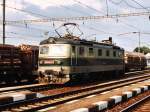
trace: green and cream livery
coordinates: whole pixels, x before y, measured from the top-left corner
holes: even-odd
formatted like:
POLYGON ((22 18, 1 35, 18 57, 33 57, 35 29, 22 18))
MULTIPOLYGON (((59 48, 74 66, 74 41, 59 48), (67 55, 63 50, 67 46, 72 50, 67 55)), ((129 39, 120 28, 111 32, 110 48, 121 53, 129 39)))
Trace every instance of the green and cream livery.
POLYGON ((38 70, 39 76, 39 81, 42 82, 58 84, 66 83, 67 82, 76 79, 83 79, 90 76, 95 77, 101 77, 102 73, 107 72, 115 73, 116 74, 123 73, 124 71, 124 50, 116 45, 112 44, 112 39, 106 40, 102 42, 98 42, 83 40, 71 35, 66 35, 68 36, 60 37, 62 38, 51 37, 45 40, 40 43, 39 58, 39 66, 38 70))

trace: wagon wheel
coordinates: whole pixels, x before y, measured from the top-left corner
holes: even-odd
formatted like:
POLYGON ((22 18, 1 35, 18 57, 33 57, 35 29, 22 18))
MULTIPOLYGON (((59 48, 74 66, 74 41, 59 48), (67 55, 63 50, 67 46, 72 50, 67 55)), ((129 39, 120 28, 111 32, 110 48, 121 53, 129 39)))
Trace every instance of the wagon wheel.
POLYGON ((49 78, 47 77, 38 77, 39 84, 40 83, 49 83, 49 78))

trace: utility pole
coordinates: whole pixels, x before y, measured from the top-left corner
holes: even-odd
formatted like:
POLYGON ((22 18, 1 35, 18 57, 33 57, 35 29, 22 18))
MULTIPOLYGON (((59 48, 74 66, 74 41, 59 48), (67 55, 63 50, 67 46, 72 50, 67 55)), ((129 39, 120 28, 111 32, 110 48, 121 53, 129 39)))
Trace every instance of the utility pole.
POLYGON ((140 49, 141 46, 141 40, 140 35, 141 35, 139 30, 138 34, 139 38, 139 47, 138 51, 140 54, 141 50, 140 51, 141 47, 140 49))
POLYGON ((134 33, 138 33, 138 36, 139 40, 138 38, 139 42, 137 43, 139 43, 138 52, 140 53, 141 41, 141 37, 140 39, 141 34, 140 31, 138 32, 132 32, 134 33))
POLYGON ((108 9, 109 11, 108 7, 109 9, 108 5, 108 1, 106 0, 106 2, 107 12, 106 16, 108 16, 108 9))
POLYGON ((7 1, 3 0, 3 46, 5 43, 5 22, 6 24, 5 19, 5 2, 7 1))

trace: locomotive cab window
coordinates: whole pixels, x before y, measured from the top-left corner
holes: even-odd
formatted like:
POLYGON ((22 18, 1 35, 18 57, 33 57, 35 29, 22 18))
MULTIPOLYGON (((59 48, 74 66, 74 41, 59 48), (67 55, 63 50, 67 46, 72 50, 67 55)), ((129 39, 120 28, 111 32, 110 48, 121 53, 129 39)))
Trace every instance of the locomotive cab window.
POLYGON ((108 50, 106 50, 106 56, 110 56, 110 51, 108 50))
POLYGON ((113 51, 113 56, 116 57, 116 51, 113 51))
POLYGON ((40 54, 48 54, 49 47, 47 46, 44 46, 40 47, 40 54))
POLYGON ((94 51, 93 48, 89 48, 89 56, 93 56, 94 55, 94 51))
POLYGON ((50 51, 49 56, 54 57, 62 57, 63 55, 63 57, 67 56, 68 52, 68 47, 66 45, 60 44, 55 44, 51 45, 50 49, 49 53, 50 51))
POLYGON ((84 47, 79 47, 79 54, 80 56, 84 56, 84 47))
POLYGON ((98 49, 98 56, 102 56, 102 49, 98 49))
POLYGON ((76 47, 74 46, 72 46, 72 55, 74 56, 76 52, 76 47))
POLYGON ((123 54, 120 50, 118 53, 118 57, 122 57, 123 55, 123 54))

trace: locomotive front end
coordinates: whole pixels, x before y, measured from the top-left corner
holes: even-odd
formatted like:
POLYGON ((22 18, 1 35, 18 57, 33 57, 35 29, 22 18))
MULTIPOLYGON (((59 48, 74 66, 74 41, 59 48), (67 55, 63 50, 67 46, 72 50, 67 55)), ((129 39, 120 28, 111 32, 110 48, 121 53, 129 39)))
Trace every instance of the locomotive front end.
POLYGON ((39 66, 38 71, 39 75, 39 79, 38 79, 40 83, 45 83, 60 84, 64 84, 64 83, 69 81, 70 79, 69 77, 70 67, 68 66, 69 62, 68 58, 70 53, 69 52, 69 45, 67 44, 42 44, 44 45, 40 45, 39 58, 39 66))

